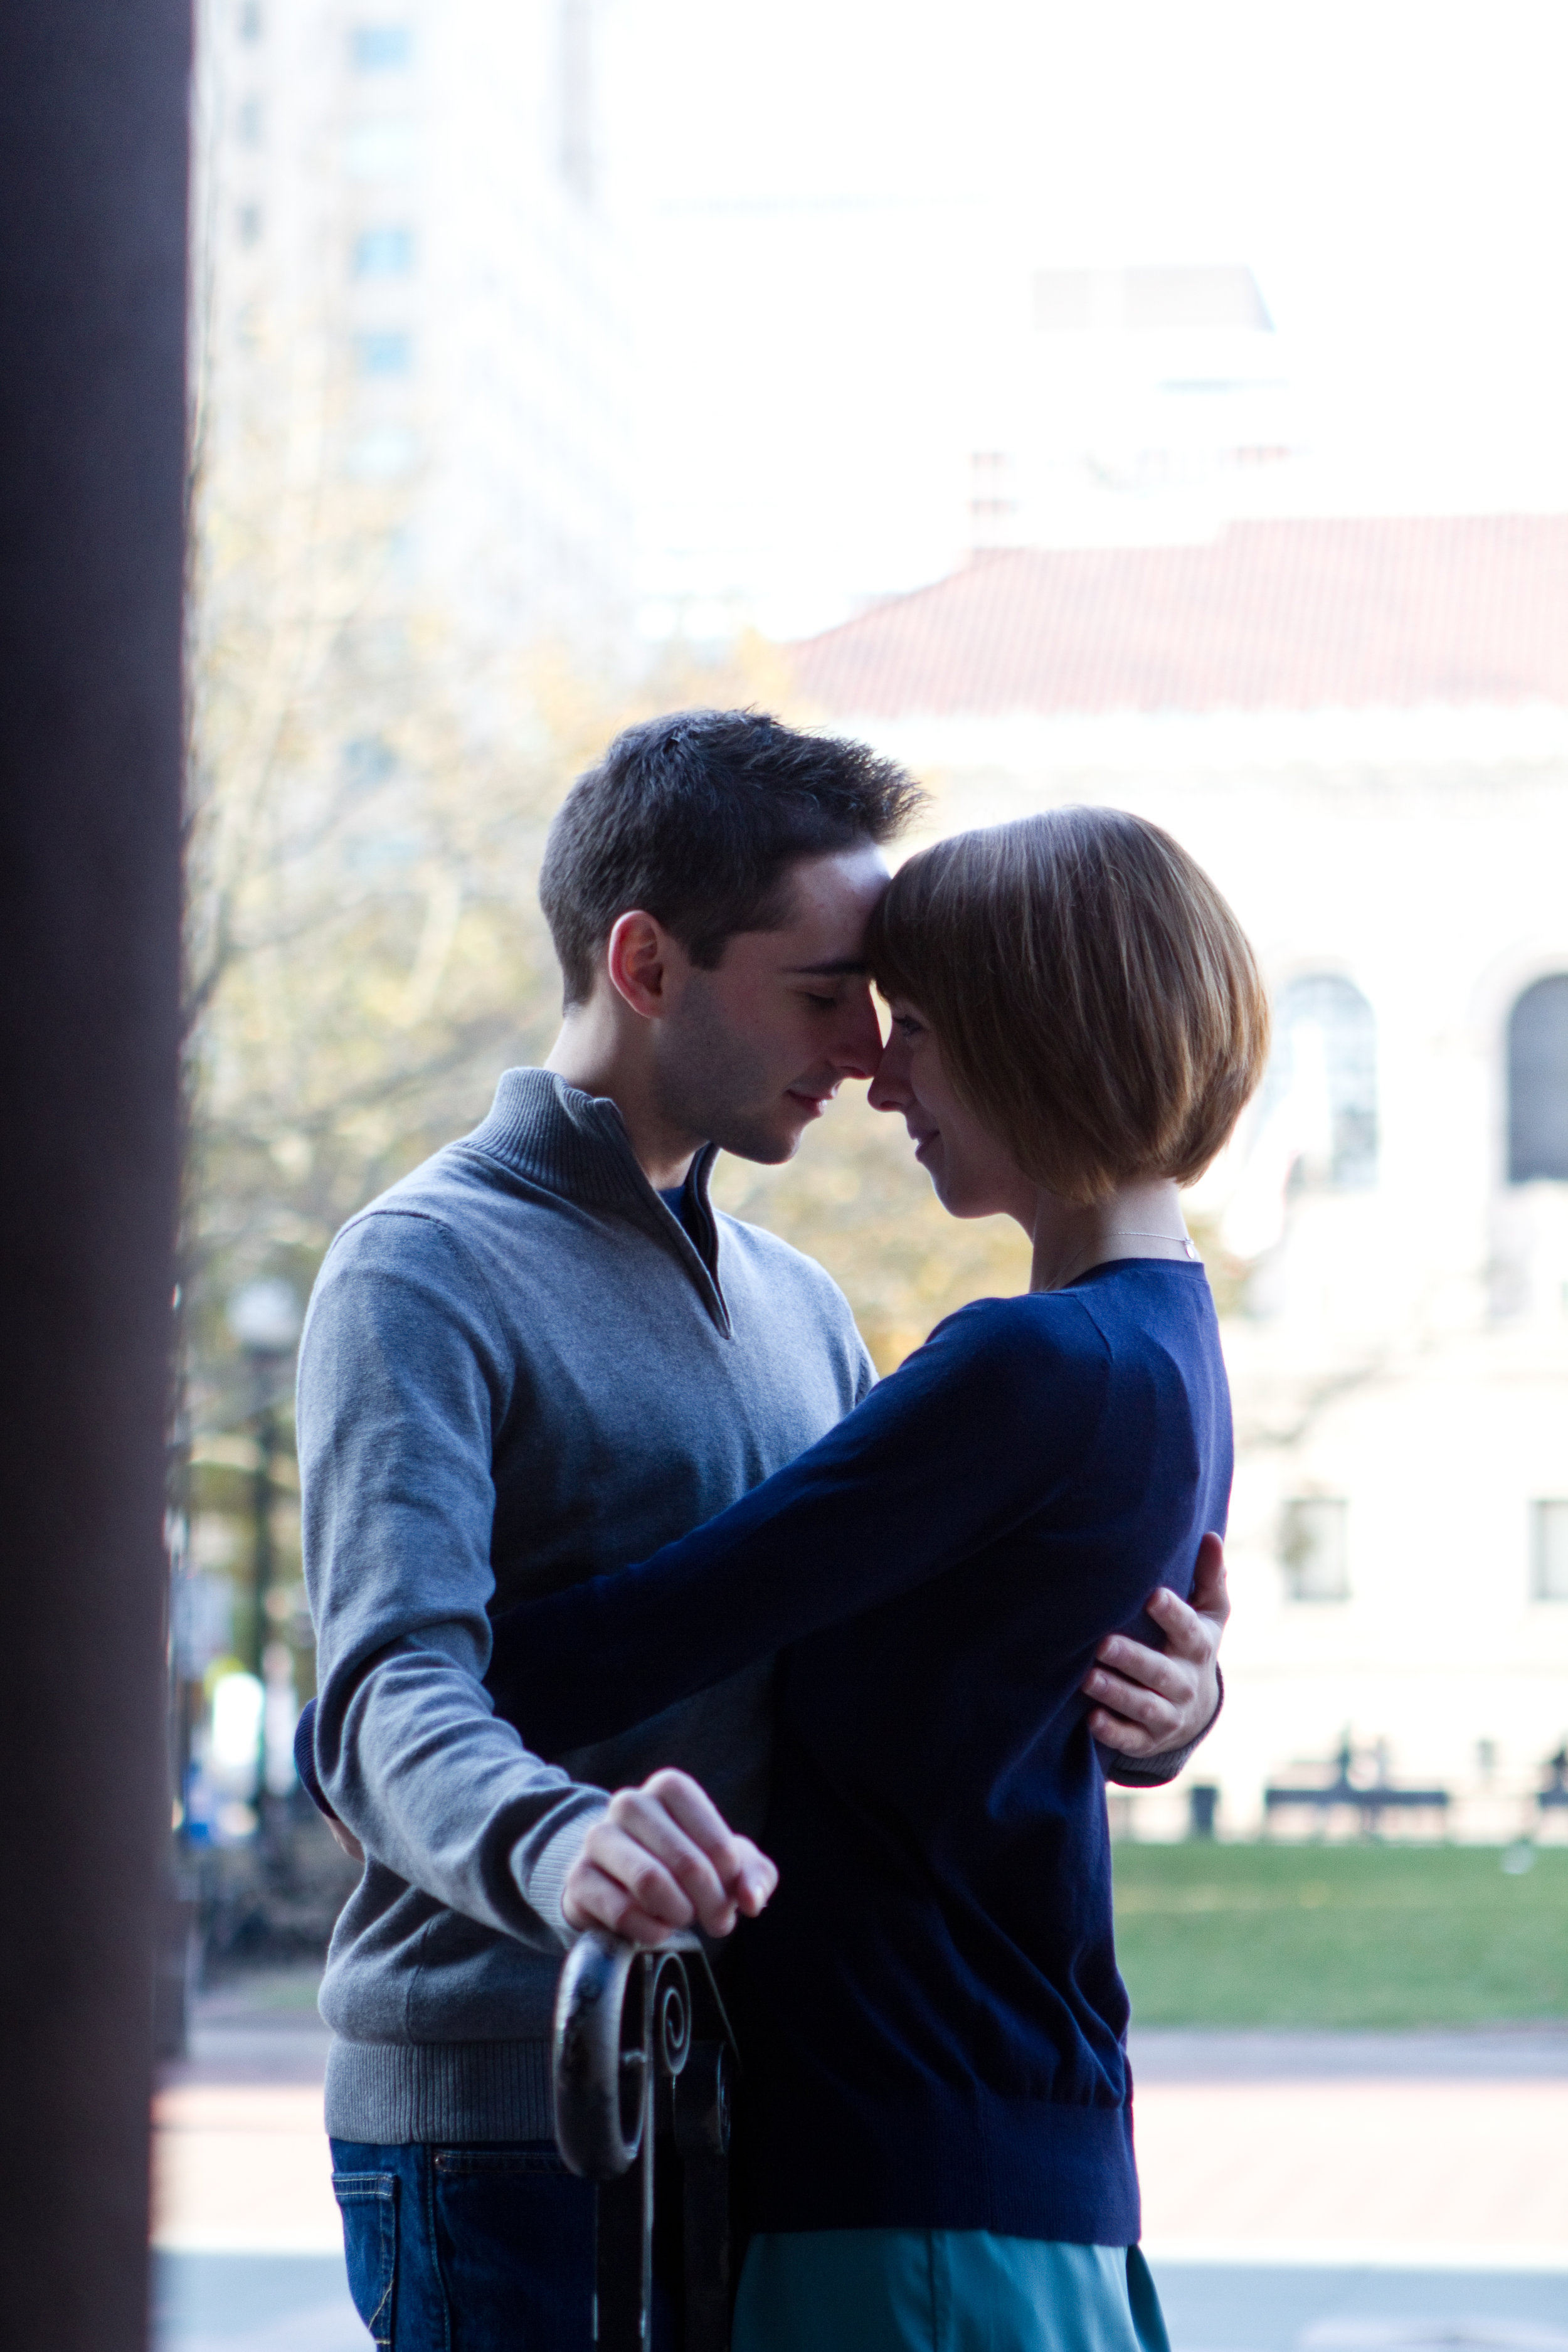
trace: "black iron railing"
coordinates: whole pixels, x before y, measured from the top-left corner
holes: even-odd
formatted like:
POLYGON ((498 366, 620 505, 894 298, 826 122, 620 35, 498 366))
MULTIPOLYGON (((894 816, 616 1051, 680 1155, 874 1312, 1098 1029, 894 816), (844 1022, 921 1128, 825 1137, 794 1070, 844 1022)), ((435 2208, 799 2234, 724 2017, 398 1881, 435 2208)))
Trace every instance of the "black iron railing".
POLYGON ((566 2164, 596 2187, 595 2343, 601 2352, 647 2352, 651 2332, 656 2173, 663 2194, 679 2199, 682 2263, 676 2294, 682 2352, 728 2352, 730 2328, 729 2144, 737 2058, 733 2036, 705 1953, 696 1937, 681 1936, 649 1952, 602 1934, 581 1937, 565 1961, 557 1999, 554 2051, 554 2099, 557 2141, 566 2164))

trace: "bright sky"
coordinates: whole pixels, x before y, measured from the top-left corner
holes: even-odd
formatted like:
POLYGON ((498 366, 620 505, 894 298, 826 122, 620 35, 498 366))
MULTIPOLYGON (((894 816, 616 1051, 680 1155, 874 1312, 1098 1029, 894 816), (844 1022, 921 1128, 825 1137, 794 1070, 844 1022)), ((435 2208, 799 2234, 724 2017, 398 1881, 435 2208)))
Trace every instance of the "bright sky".
POLYGON ((633 236, 644 334, 638 383, 649 586, 734 587, 747 609, 781 634, 838 617, 850 599, 940 574, 962 549, 968 451, 984 445, 1027 326, 1028 277, 1037 267, 1246 261, 1257 273, 1311 429, 1318 501, 1364 511, 1568 505, 1568 0, 1315 0, 1312 5, 1223 0, 614 0, 609 18, 607 154, 614 204, 633 236))

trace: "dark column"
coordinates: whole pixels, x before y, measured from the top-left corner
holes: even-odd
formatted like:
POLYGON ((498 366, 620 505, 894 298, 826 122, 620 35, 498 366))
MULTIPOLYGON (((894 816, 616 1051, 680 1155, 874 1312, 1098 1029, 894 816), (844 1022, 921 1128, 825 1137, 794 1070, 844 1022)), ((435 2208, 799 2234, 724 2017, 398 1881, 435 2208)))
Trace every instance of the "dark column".
POLYGON ((144 2343, 152 1929, 168 1804, 163 1749, 163 1448, 175 1176, 184 277, 188 10, 179 0, 5 0, 0 14, 0 2336, 44 2352, 128 2352, 144 2343))

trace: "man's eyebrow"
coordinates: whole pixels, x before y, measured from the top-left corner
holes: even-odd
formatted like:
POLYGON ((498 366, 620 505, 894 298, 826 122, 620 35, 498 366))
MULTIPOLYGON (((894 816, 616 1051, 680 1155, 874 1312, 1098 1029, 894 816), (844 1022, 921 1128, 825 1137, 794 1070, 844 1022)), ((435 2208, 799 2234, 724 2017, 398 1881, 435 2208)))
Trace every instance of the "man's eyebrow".
POLYGON ((870 968, 864 958, 841 958, 805 965, 782 968, 786 974, 804 976, 835 976, 865 974, 870 968))

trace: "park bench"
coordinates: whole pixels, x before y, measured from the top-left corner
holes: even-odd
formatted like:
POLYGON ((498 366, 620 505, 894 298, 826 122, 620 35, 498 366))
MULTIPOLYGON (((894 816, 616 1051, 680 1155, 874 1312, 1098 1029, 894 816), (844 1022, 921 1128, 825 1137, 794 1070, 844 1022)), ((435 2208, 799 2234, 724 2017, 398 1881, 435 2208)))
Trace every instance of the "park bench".
POLYGON ((1265 1829, 1277 1814, 1291 1809, 1312 1809, 1322 1818, 1340 1807, 1352 1809, 1358 1813, 1363 1835, 1376 1836, 1384 1812, 1437 1811, 1446 1818, 1451 1802, 1450 1791, 1443 1788, 1403 1787, 1386 1780, 1380 1762, 1376 1780, 1359 1781, 1352 1778, 1353 1751, 1347 1738, 1335 1758, 1335 1777, 1327 1782, 1272 1784, 1264 1790, 1265 1829))
POLYGON ((651 2326, 656 2189, 662 2203, 675 2202, 681 2244, 680 2342, 683 2352, 729 2352, 731 2304, 728 2159, 731 2097, 738 2064, 734 2039, 706 1953, 696 1936, 678 1935, 658 1949, 645 1950, 594 1931, 574 1945, 562 1971, 555 2017, 553 2085, 557 2145, 569 2169, 595 2184, 594 2341, 600 2352, 648 2352, 651 2326))

